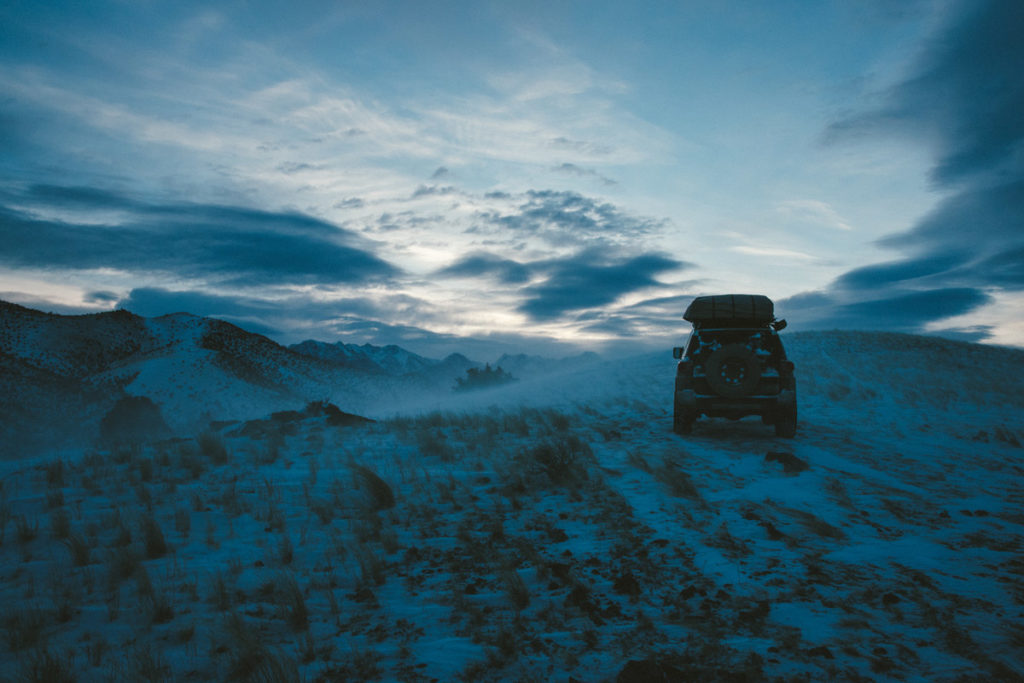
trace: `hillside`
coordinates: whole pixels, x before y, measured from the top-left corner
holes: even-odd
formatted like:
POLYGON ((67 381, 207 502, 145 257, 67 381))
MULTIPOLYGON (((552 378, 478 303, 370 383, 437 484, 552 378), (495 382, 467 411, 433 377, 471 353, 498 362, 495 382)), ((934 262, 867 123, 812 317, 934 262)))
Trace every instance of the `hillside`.
MULTIPOLYGON (((455 353, 441 360, 425 358, 394 345, 382 347, 309 341, 286 348, 261 335, 250 333, 227 322, 180 313, 148 319, 123 310, 80 316, 53 315, 0 301, 0 390, 0 457, 20 457, 44 449, 95 443, 102 418, 125 396, 147 397, 157 405, 169 427, 177 436, 190 437, 204 430, 209 423, 256 418, 277 410, 301 408, 312 401, 328 401, 349 412, 379 417, 444 398, 467 369, 484 365, 455 353)), ((557 361, 524 355, 506 359, 526 375, 561 373, 596 361, 592 354, 557 361)))
MULTIPOLYGON (((73 448, 3 464, 0 595, 5 606, 0 677, 72 671, 79 680, 658 680, 1020 680, 1024 673, 1021 621, 1024 614, 1024 492, 1024 352, 924 337, 850 332, 783 335, 800 382, 800 425, 796 440, 778 439, 757 420, 701 420, 686 439, 670 433, 672 357, 666 352, 593 362, 472 394, 409 391, 377 422, 363 422, 316 403, 300 413, 282 405, 247 423, 234 423, 189 439, 116 449, 73 448)), ((267 378, 268 402, 277 382, 306 366, 259 341, 195 318, 145 322, 138 343, 195 361, 194 371, 267 378), (195 327, 193 339, 215 340, 168 349, 159 341, 189 336, 171 326, 195 327), (216 359, 217 352, 251 360, 243 371, 216 359)), ((62 377, 55 363, 24 378, 39 384, 62 377)), ((153 370, 145 385, 157 396, 161 375, 153 370)))

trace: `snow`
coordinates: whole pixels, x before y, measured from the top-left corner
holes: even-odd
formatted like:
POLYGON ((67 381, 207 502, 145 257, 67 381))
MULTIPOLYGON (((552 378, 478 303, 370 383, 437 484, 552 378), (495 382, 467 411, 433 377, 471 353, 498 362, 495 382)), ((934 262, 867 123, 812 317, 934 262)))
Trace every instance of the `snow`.
MULTIPOLYGON (((192 679, 397 680, 613 680, 628 660, 656 657, 702 680, 745 672, 752 679, 1010 680, 1024 676, 1020 623, 1024 623, 1023 353, 899 335, 828 333, 782 335, 800 385, 800 428, 794 440, 779 439, 758 420, 700 420, 689 438, 670 433, 673 360, 669 352, 550 365, 509 385, 473 393, 452 393, 453 377, 369 375, 339 370, 312 371, 299 356, 242 337, 256 384, 200 343, 210 328, 202 318, 169 315, 138 327, 145 351, 103 371, 125 379, 128 393, 154 397, 183 440, 110 450, 87 443, 0 462, 1 678, 20 678, 49 658, 82 680, 192 679), (267 419, 262 438, 242 436, 242 422, 325 398, 380 421, 360 426, 334 426, 316 412, 267 419), (195 425, 205 415, 238 421, 201 440, 195 425), (770 452, 791 454, 810 466, 796 473, 765 457, 770 452), (155 525, 166 542, 165 552, 146 533, 155 525)), ((42 335, 40 323, 4 337, 4 353, 28 347, 42 335)))

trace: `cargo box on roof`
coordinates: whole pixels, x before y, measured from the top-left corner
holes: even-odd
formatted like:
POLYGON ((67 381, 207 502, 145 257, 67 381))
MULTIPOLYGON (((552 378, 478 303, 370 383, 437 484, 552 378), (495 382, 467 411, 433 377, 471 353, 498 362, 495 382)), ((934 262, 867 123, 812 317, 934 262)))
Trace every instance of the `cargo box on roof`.
POLYGON ((711 323, 734 323, 742 321, 754 324, 766 324, 774 320, 774 303, 765 295, 736 294, 729 295, 700 296, 694 299, 685 311, 683 318, 691 323, 705 325, 711 323))

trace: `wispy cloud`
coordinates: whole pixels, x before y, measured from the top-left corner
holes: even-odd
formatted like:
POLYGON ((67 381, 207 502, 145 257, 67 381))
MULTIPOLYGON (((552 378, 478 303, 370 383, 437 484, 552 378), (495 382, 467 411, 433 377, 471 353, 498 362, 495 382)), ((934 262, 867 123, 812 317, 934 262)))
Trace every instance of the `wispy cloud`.
POLYGON ((745 245, 730 247, 730 250, 738 253, 775 259, 784 259, 804 261, 810 261, 817 260, 816 256, 802 252, 773 247, 764 247, 745 245))
POLYGON ((931 176, 937 188, 951 193, 910 230, 881 239, 878 244, 908 253, 904 259, 855 269, 843 275, 816 298, 793 297, 791 305, 805 307, 808 316, 819 323, 877 327, 881 323, 914 331, 941 328, 940 320, 967 314, 999 299, 992 295, 1000 291, 1024 291, 1024 232, 1020 231, 1024 202, 1024 90, 1019 68, 1024 61, 1024 45, 1018 37, 1024 32, 1024 13, 1014 0, 991 0, 956 5, 948 22, 928 44, 908 77, 885 93, 881 107, 835 122, 830 131, 834 141, 898 131, 902 134, 925 135, 937 157, 931 176))
POLYGON ((535 236, 554 246, 593 244, 632 244, 665 228, 666 220, 634 215, 609 202, 604 202, 575 192, 543 190, 531 190, 520 196, 507 198, 515 202, 510 210, 481 212, 481 229, 508 231, 523 236, 535 236))
POLYGON ((555 172, 576 177, 593 178, 599 181, 606 186, 613 186, 618 184, 616 181, 590 168, 584 168, 574 164, 565 162, 552 168, 555 172))
POLYGON ((37 210, 0 207, 0 239, 5 245, 0 261, 8 265, 27 268, 110 269, 141 272, 162 272, 178 277, 237 284, 330 284, 380 282, 399 274, 398 269, 373 254, 366 241, 334 225, 299 213, 271 212, 228 206, 192 204, 148 204, 96 189, 34 185, 18 198, 21 203, 37 210), (57 207, 84 217, 97 210, 107 216, 112 208, 121 214, 118 222, 58 220, 38 217, 35 212, 57 207))
POLYGON ((826 202, 808 199, 782 201, 776 205, 776 210, 788 218, 801 221, 823 227, 842 230, 850 230, 854 229, 838 213, 835 209, 826 202))

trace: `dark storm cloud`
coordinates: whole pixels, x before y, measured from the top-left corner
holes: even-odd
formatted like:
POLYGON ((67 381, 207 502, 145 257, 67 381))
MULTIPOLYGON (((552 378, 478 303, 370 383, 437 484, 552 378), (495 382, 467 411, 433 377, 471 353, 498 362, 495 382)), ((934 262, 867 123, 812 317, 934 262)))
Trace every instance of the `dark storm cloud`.
POLYGON ((880 329, 909 332, 919 332, 928 322, 965 314, 990 301, 991 297, 984 292, 973 288, 945 288, 895 294, 888 297, 845 303, 842 298, 819 292, 803 294, 776 302, 776 311, 798 322, 801 328, 831 329, 880 329))
POLYGON ((879 242, 885 246, 934 250, 943 248, 960 250, 966 255, 980 255, 993 256, 997 252, 1008 250, 1007 245, 1024 244, 1024 168, 1019 179, 990 186, 980 184, 960 192, 945 200, 910 231, 885 238, 879 242))
POLYGON ((1019 77, 1024 60, 1024 13, 1018 0, 990 0, 985 2, 962 2, 950 25, 931 41, 911 76, 889 92, 885 105, 878 110, 837 123, 831 128, 834 134, 887 129, 928 132, 936 136, 938 158, 932 176, 940 183, 947 184, 977 173, 988 173, 1006 163, 1020 169, 1020 144, 1024 134, 1024 80, 1019 77))
POLYGON ((902 327, 908 329, 916 329, 933 320, 946 318, 964 314, 989 301, 990 297, 983 292, 970 288, 952 288, 909 293, 884 299, 859 302, 841 306, 838 310, 838 317, 845 317, 870 325, 872 321, 881 326, 890 328, 902 327))
POLYGON ((357 283, 387 279, 399 271, 358 243, 354 235, 321 220, 298 213, 264 211, 228 206, 180 204, 158 205, 140 203, 103 190, 44 186, 32 188, 22 199, 33 208, 29 210, 0 207, 1 262, 11 266, 80 269, 111 268, 140 272, 161 272, 216 281, 256 285, 357 283), (103 213, 114 208, 122 214, 115 222, 103 213), (62 210, 61 219, 39 217, 53 214, 55 209, 62 210))
POLYGON ((116 293, 108 291, 95 291, 86 293, 83 297, 83 299, 86 303, 97 304, 109 304, 116 303, 120 298, 116 293))
POLYGON ((500 230, 539 237, 556 246, 606 242, 625 242, 654 233, 665 226, 666 221, 627 214, 611 203, 603 202, 574 192, 547 190, 532 190, 520 196, 520 204, 513 213, 490 212, 481 215, 482 220, 500 230))
POLYGON ((880 289, 886 286, 915 280, 919 280, 933 276, 940 277, 949 273, 966 262, 963 254, 953 253, 935 255, 867 266, 850 271, 839 277, 834 283, 835 287, 847 290, 867 290, 880 289))
POLYGON ((586 250, 572 257, 535 266, 544 270, 547 276, 546 280, 522 289, 527 298, 518 309, 537 320, 555 318, 567 312, 608 305, 629 292, 662 285, 655 277, 658 273, 685 268, 691 265, 659 254, 647 254, 626 258, 611 258, 591 250, 586 250))
POLYGON ((934 147, 936 161, 931 173, 935 185, 952 193, 912 229, 880 240, 879 244, 907 252, 906 259, 855 269, 838 278, 824 295, 832 302, 832 313, 818 305, 814 313, 817 319, 845 326, 886 322, 892 327, 920 330, 925 324, 974 310, 991 300, 988 291, 1024 289, 1024 115, 1024 79, 1020 76, 1024 57, 1024 11, 1016 0, 962 2, 949 25, 931 40, 910 76, 887 93, 881 108, 835 123, 829 131, 833 139, 849 139, 854 135, 888 133, 923 135, 934 147))
POLYGON ((496 255, 484 252, 480 252, 463 257, 454 263, 438 271, 437 275, 441 277, 493 277, 504 284, 518 284, 528 282, 531 270, 529 266, 510 259, 503 259, 496 255))

